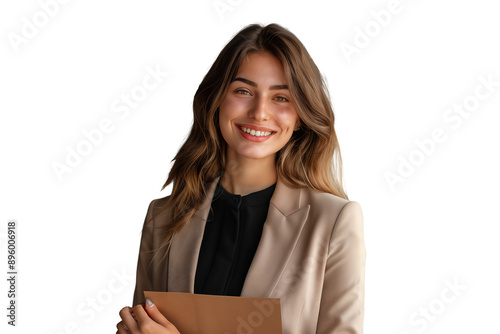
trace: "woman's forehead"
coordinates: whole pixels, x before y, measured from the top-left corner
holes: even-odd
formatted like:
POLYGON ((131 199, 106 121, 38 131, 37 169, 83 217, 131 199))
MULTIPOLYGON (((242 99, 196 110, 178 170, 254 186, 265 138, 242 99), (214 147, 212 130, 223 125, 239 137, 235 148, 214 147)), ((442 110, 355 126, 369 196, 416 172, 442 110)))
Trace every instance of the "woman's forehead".
POLYGON ((268 52, 266 53, 253 53, 244 58, 233 81, 238 78, 243 78, 257 84, 260 82, 267 84, 272 81, 271 85, 286 85, 286 78, 282 63, 274 56, 268 52))

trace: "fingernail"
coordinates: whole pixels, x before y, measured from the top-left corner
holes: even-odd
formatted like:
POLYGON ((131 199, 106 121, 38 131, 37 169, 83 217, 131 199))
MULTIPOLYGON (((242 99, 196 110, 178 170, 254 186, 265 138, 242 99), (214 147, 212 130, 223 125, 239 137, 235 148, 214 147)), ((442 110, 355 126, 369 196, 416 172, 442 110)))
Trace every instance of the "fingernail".
POLYGON ((155 305, 153 303, 149 298, 146 298, 146 303, 148 307, 149 308, 155 305))

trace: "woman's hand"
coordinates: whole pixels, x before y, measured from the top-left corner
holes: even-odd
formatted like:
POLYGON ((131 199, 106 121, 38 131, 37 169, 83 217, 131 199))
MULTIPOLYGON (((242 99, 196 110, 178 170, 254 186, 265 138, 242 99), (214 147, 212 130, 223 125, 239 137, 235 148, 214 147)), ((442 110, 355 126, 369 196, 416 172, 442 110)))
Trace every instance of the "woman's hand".
POLYGON ((139 304, 133 307, 124 307, 119 313, 122 321, 117 324, 117 334, 180 334, 176 327, 162 315, 158 309, 148 297, 145 303, 139 304))

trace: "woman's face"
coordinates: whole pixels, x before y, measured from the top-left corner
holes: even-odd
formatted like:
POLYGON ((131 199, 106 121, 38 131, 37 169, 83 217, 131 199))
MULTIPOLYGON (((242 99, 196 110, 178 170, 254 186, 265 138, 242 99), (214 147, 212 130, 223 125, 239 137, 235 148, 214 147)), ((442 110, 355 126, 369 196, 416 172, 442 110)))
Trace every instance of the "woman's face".
POLYGON ((228 90, 219 108, 219 123, 221 132, 228 146, 228 157, 235 159, 243 157, 257 159, 274 159, 276 153, 288 142, 298 125, 298 116, 288 88, 282 65, 271 53, 253 53, 246 58, 240 67, 235 79, 230 83, 228 90))

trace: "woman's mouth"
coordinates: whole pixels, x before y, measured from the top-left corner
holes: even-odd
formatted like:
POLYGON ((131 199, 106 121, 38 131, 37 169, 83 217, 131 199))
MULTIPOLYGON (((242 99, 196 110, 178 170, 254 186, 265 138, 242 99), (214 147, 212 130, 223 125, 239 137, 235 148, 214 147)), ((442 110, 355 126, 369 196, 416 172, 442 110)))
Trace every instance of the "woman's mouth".
POLYGON ((263 136, 264 137, 270 136, 273 132, 260 131, 256 131, 252 129, 251 129, 241 126, 238 127, 244 132, 253 136, 259 137, 263 136))
POLYGON ((236 125, 238 129, 244 138, 250 141, 257 142, 262 142, 267 140, 273 136, 276 132, 272 131, 261 131, 253 129, 248 128, 240 125, 236 125))

